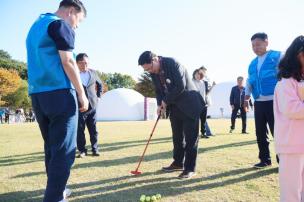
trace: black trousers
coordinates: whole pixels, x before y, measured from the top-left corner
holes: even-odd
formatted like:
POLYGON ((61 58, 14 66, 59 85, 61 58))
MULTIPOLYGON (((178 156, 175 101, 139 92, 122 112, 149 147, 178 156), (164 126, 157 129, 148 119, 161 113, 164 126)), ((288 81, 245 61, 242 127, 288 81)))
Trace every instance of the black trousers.
POLYGON ((173 137, 173 158, 174 160, 173 164, 177 166, 184 166, 184 171, 195 171, 197 155, 197 151, 199 138, 198 134, 199 128, 199 116, 197 119, 193 119, 187 116, 180 110, 176 106, 172 106, 171 109, 170 119, 173 137))
POLYGON ((85 126, 87 126, 89 132, 91 145, 92 149, 92 152, 98 152, 98 133, 96 127, 96 109, 90 109, 90 110, 83 113, 79 112, 78 126, 77 139, 77 147, 80 152, 87 152, 86 148, 85 147, 86 143, 85 134, 85 126))
POLYGON ((232 111, 231 118, 231 129, 235 129, 235 123, 237 116, 238 111, 240 110, 241 114, 242 124, 242 132, 246 132, 246 128, 247 114, 244 108, 239 106, 240 107, 236 107, 236 105, 232 111))
POLYGON ((274 135, 274 119, 273 106, 273 102, 272 100, 270 101, 255 101, 254 106, 254 110, 255 122, 256 132, 257 142, 259 150, 259 159, 263 162, 271 162, 270 154, 269 149, 269 140, 268 136, 267 123, 269 128, 272 135, 273 137, 274 135))
POLYGON ((205 135, 206 131, 206 127, 205 123, 206 125, 207 113, 207 106, 202 112, 200 115, 200 120, 201 130, 200 130, 202 135, 205 135))

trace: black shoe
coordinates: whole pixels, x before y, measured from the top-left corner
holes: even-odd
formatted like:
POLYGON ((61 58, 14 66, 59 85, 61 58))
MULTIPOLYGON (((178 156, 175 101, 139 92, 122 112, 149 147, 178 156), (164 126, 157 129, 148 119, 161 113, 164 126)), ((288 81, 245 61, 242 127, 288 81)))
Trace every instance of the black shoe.
POLYGON ((230 129, 229 133, 232 133, 234 130, 235 129, 230 129))
POLYGON ((100 153, 97 151, 93 151, 92 154, 92 156, 100 156, 100 153))
POLYGON ((207 135, 203 134, 202 133, 201 138, 203 138, 208 139, 209 137, 207 135))
POLYGON ((279 157, 280 156, 276 155, 276 160, 279 165, 279 157))
POLYGON ((167 167, 163 167, 162 170, 162 171, 167 172, 182 171, 183 170, 183 166, 176 166, 172 164, 171 165, 167 167))
POLYGON ((260 169, 265 168, 272 165, 272 163, 270 162, 261 162, 259 163, 254 165, 255 168, 260 169))
POLYGON ((242 134, 250 134, 248 132, 244 131, 243 130, 242 134))
POLYGON ((80 152, 78 156, 76 157, 79 158, 85 158, 83 157, 87 156, 87 152, 80 152))
POLYGON ((184 171, 177 177, 180 179, 189 179, 196 175, 196 173, 191 171, 184 171))

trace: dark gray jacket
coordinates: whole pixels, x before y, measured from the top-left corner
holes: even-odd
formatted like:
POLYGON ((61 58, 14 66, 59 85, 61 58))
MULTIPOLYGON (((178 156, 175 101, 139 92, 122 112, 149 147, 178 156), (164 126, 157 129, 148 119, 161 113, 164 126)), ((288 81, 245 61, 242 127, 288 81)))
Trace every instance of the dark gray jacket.
POLYGON ((165 85, 167 87, 163 87, 160 80, 159 75, 155 74, 151 74, 152 80, 154 84, 158 106, 160 106, 162 100, 167 104, 170 109, 170 105, 174 105, 178 108, 189 117, 195 119, 199 117, 203 109, 203 105, 202 104, 204 101, 200 94, 196 90, 191 78, 188 74, 187 70, 174 59, 165 57, 159 57, 160 59, 161 69, 164 73, 165 85))
POLYGON ((89 108, 92 109, 96 109, 98 100, 101 96, 102 90, 102 83, 96 71, 91 69, 89 69, 90 78, 87 87, 83 86, 85 91, 85 93, 88 99, 89 103, 89 108))

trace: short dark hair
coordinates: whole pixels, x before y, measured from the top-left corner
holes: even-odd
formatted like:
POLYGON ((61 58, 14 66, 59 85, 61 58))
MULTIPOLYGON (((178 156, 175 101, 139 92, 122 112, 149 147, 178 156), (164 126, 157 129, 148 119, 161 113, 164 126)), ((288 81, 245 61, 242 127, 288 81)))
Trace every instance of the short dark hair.
POLYGON ((87 17, 87 11, 83 4, 80 0, 62 0, 60 3, 59 8, 64 7, 73 7, 79 12, 83 12, 85 17, 86 15, 87 17))
POLYGON ((200 70, 208 71, 207 70, 207 68, 206 67, 202 65, 199 69, 200 70))
POLYGON ((157 56, 156 54, 150 51, 144 51, 140 56, 138 60, 138 65, 150 64, 152 63, 152 59, 157 56))
POLYGON ((280 80, 283 78, 289 78, 291 77, 298 81, 299 81, 303 79, 301 71, 301 64, 298 58, 299 53, 304 52, 304 36, 302 35, 294 39, 294 40, 288 48, 284 56, 280 62, 279 65, 278 79, 280 80))
POLYGON ((244 80, 243 76, 239 76, 238 75, 237 80, 244 80))
POLYGON ((198 73, 199 73, 199 69, 195 69, 192 76, 193 76, 193 79, 195 79, 195 74, 198 73))
POLYGON ((76 57, 76 62, 81 61, 85 58, 83 57, 87 57, 88 59, 88 55, 85 53, 79 53, 76 57))
POLYGON ((255 33, 251 38, 251 42, 252 41, 258 38, 259 39, 263 40, 264 41, 268 40, 268 37, 266 33, 262 32, 257 32, 259 33, 255 33))

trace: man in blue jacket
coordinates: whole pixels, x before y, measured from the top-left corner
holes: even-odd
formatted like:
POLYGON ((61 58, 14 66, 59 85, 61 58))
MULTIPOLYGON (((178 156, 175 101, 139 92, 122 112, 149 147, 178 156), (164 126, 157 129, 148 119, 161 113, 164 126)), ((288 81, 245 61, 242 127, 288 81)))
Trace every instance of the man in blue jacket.
POLYGON ((75 33, 74 31, 82 20, 86 15, 86 10, 81 1, 77 0, 62 0, 57 11, 54 13, 41 14, 31 27, 26 40, 27 55, 29 92, 32 102, 33 109, 44 141, 45 163, 47 178, 47 184, 43 201, 46 202, 63 202, 68 194, 68 190, 65 190, 71 167, 75 159, 78 112, 78 107, 81 112, 88 110, 88 101, 81 83, 80 77, 76 62, 73 54, 75 33), (77 104, 76 91, 79 104, 77 104))
POLYGON ((165 112, 168 106, 170 113, 170 119, 173 136, 173 158, 174 160, 170 166, 161 168, 164 172, 183 171, 178 177, 181 179, 194 177, 195 173, 199 135, 199 118, 205 104, 203 99, 196 89, 186 69, 174 59, 172 58, 158 56, 150 51, 145 51, 139 56, 138 64, 142 66, 144 70, 150 73, 155 87, 157 101, 158 107, 157 111, 158 115, 165 112))
POLYGON ((249 66, 248 71, 248 77, 246 86, 245 97, 245 107, 248 107, 248 103, 250 99, 250 95, 252 94, 255 101, 254 104, 254 111, 257 142, 259 150, 259 156, 260 162, 254 165, 254 167, 259 168, 263 168, 272 165, 271 161, 269 149, 268 133, 267 124, 273 136, 274 134, 274 124, 273 101, 274 90, 277 82, 277 69, 281 56, 281 52, 271 50, 267 51, 268 42, 268 38, 267 34, 263 33, 255 33, 251 38, 252 48, 257 57, 253 59, 249 66))
POLYGON ((249 134, 246 132, 247 112, 247 111, 245 107, 244 106, 245 92, 245 88, 243 85, 243 80, 244 80, 242 76, 239 76, 237 79, 237 85, 233 87, 232 86, 230 97, 230 103, 232 110, 231 118, 231 122, 230 133, 231 133, 234 131, 235 127, 235 123, 237 116, 237 114, 240 110, 240 114, 242 119, 242 134, 249 134))

